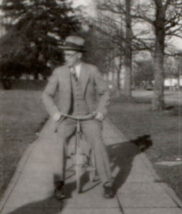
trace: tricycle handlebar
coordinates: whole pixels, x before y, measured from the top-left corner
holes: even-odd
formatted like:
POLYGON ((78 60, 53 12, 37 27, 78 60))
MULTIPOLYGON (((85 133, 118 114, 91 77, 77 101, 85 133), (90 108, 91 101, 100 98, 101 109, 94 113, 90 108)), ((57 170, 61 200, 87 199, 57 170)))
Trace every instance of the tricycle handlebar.
POLYGON ((78 120, 84 120, 93 119, 95 117, 96 113, 92 113, 92 114, 81 116, 75 116, 64 114, 61 115, 63 116, 71 119, 78 120))

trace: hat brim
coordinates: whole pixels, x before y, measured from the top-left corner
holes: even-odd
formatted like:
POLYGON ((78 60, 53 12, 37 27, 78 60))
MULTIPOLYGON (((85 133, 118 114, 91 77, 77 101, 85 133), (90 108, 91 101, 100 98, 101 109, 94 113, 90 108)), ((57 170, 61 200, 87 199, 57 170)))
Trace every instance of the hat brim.
POLYGON ((86 49, 82 48, 79 48, 67 46, 60 46, 58 47, 62 50, 72 50, 80 52, 86 52, 86 49))

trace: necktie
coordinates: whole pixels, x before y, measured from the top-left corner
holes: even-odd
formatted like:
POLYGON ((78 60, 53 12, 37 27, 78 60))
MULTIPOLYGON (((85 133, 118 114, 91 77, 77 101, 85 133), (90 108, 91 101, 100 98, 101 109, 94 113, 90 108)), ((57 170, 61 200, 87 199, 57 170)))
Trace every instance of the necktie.
POLYGON ((78 80, 78 79, 75 68, 74 67, 70 67, 70 69, 71 73, 76 81, 78 80))

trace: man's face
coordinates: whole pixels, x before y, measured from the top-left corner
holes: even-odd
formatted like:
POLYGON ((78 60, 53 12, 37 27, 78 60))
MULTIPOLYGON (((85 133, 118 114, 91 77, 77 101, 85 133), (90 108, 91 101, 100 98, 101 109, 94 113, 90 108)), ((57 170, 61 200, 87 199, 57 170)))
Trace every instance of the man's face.
POLYGON ((64 53, 66 63, 69 67, 74 66, 79 63, 82 55, 81 53, 73 50, 65 50, 64 53))

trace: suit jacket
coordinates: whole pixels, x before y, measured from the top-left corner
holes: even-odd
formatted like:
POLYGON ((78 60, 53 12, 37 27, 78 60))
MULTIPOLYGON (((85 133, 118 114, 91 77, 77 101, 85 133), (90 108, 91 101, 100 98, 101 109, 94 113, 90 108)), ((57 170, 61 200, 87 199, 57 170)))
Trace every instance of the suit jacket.
MULTIPOLYGON (((57 113, 60 112, 67 114, 71 107, 71 81, 69 68, 66 66, 62 66, 55 69, 43 93, 43 102, 47 110, 51 117, 57 113), (54 97, 56 92, 58 92, 57 97, 58 95, 58 102, 59 103, 55 104, 54 97)), ((80 76, 82 91, 84 95, 85 102, 86 102, 91 112, 95 111, 101 113, 105 116, 107 112, 107 107, 110 102, 110 98, 108 88, 106 83, 103 79, 97 67, 93 65, 82 62, 80 76)), ((61 121, 55 122, 55 126, 54 130, 55 132, 61 121)))

